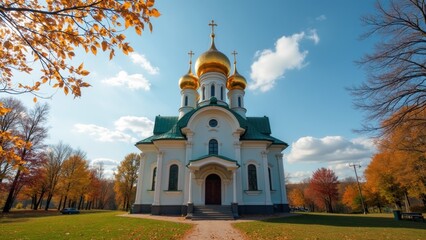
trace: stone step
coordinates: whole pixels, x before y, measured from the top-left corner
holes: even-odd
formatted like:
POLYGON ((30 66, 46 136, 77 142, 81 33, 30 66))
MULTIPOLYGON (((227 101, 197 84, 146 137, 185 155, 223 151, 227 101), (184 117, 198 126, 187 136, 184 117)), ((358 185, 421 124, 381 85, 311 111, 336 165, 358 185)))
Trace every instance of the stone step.
POLYGON ((212 205, 209 205, 205 206, 194 206, 194 211, 193 215, 192 220, 234 220, 234 219, 232 211, 231 206, 212 205))

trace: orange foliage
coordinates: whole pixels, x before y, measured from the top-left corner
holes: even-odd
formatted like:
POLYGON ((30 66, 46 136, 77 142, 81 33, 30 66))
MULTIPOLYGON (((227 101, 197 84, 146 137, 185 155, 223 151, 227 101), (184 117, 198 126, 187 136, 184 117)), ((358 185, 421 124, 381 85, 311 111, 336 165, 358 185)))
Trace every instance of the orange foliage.
POLYGON ((114 49, 118 47, 125 55, 134 50, 125 40, 126 36, 121 32, 131 26, 139 36, 143 33, 146 23, 151 31, 152 25, 149 17, 157 17, 161 14, 154 7, 154 0, 76 0, 72 1, 62 0, 31 1, 23 0, 3 0, 0 4, 0 11, 2 15, 0 19, 0 76, 3 87, 0 92, 16 93, 29 92, 35 92, 40 90, 41 85, 48 83, 54 88, 62 88, 65 94, 71 93, 75 97, 81 96, 81 88, 90 87, 89 83, 83 81, 82 77, 90 74, 81 63, 78 67, 69 63, 74 58, 77 47, 96 55, 99 49, 109 52, 110 60, 115 54, 114 49), (13 82, 14 70, 30 74, 34 71, 31 67, 34 62, 38 63, 42 75, 39 80, 33 80, 34 84, 26 85, 23 81, 13 82))

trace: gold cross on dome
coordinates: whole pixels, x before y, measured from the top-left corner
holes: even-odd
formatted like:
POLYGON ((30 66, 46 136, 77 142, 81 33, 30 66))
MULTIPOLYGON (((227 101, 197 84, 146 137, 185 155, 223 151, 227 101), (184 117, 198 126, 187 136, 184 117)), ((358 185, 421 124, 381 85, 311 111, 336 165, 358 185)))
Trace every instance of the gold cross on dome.
POLYGON ((235 50, 230 54, 234 55, 234 63, 236 63, 236 55, 238 54, 235 50))
POLYGON ((192 63, 192 57, 194 54, 194 53, 191 49, 189 53, 188 51, 188 55, 190 56, 190 63, 192 63))
POLYGON ((214 35, 214 27, 218 25, 213 21, 215 20, 211 20, 211 22, 207 25, 211 26, 212 30, 212 35, 214 35))

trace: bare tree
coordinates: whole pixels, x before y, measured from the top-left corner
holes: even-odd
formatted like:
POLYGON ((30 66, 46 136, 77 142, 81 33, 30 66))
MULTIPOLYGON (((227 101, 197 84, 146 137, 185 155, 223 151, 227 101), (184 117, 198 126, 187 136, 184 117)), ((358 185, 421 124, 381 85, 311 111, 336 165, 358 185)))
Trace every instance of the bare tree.
POLYGON ((363 17, 362 20, 370 29, 363 37, 379 36, 381 40, 375 47, 374 52, 366 55, 359 62, 361 66, 365 67, 369 75, 367 81, 359 86, 350 89, 355 98, 355 106, 367 112, 367 120, 377 123, 363 125, 363 130, 383 134, 387 134, 400 125, 405 123, 426 126, 426 119, 417 116, 426 110, 426 5, 425 0, 401 0, 397 1, 391 0, 384 3, 378 1, 376 5, 377 13, 363 17))
POLYGON ((47 136, 47 129, 45 125, 47 121, 47 117, 49 112, 49 106, 46 104, 37 104, 28 114, 24 115, 20 118, 19 124, 19 128, 21 137, 27 144, 31 144, 30 148, 25 147, 25 146, 17 150, 19 153, 21 161, 17 165, 17 169, 10 188, 9 193, 4 206, 3 212, 9 212, 16 197, 19 191, 23 187, 20 183, 22 179, 23 170, 28 168, 28 165, 32 163, 34 159, 30 158, 37 158, 37 154, 43 146, 43 142, 47 136))

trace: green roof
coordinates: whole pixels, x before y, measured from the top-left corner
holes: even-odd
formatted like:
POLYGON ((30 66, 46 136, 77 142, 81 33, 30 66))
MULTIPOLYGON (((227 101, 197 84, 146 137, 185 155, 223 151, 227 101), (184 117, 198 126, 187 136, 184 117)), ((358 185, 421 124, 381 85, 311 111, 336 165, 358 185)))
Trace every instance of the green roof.
POLYGON ((241 136, 240 140, 264 140, 272 142, 272 144, 283 145, 289 146, 288 144, 274 137, 270 136, 271 130, 268 117, 248 117, 245 119, 233 110, 228 108, 227 106, 217 105, 216 102, 211 101, 210 104, 194 109, 187 113, 180 119, 176 116, 156 116, 153 135, 136 143, 136 145, 141 144, 150 144, 157 140, 185 140, 186 138, 181 131, 182 128, 186 127, 193 114, 203 108, 212 106, 224 108, 235 116, 239 123, 240 127, 245 129, 245 133, 241 136))

